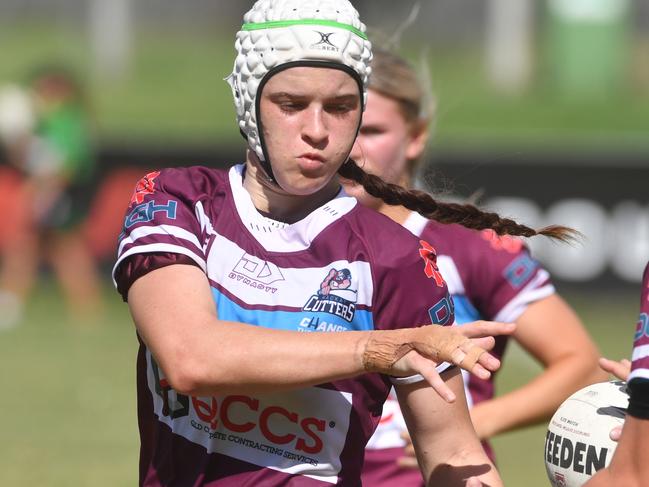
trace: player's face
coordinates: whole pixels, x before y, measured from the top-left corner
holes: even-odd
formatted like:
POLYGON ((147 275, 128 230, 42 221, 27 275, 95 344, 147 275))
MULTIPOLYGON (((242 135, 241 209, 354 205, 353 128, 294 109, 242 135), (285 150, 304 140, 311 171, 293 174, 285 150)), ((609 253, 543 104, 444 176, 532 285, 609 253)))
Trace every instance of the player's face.
POLYGON ((260 114, 265 142, 275 177, 280 187, 289 194, 300 195, 310 195, 338 182, 333 178, 339 168, 346 160, 353 144, 361 114, 361 102, 358 84, 350 75, 338 69, 305 67, 294 67, 276 74, 265 84, 260 101, 260 114))
MULTIPOLYGON (((407 161, 417 159, 423 151, 425 140, 425 133, 406 121, 396 101, 369 89, 367 106, 364 113, 360 132, 350 157, 367 172, 381 177, 384 181, 408 186, 410 176, 407 161)), ((342 180, 346 192, 368 206, 378 206, 380 202, 365 193, 363 187, 353 182, 346 180, 342 180)))

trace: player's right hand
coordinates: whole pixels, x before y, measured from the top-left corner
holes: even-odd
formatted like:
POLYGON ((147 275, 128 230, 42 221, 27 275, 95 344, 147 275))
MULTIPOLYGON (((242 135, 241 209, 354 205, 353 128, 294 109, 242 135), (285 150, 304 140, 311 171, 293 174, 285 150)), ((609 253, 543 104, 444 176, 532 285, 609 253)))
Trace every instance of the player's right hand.
MULTIPOLYGON (((602 369, 623 381, 627 381, 631 370, 631 362, 626 359, 622 359, 620 362, 601 357, 599 360, 599 364, 602 369)), ((622 426, 617 426, 610 431, 609 435, 610 439, 617 442, 621 436, 622 426)))
POLYGON ((491 372, 499 368, 501 362, 486 351, 492 348, 495 342, 492 335, 512 334, 515 329, 515 324, 483 321, 477 321, 457 327, 443 327, 432 325, 415 328, 373 332, 366 345, 363 357, 363 363, 366 370, 372 372, 379 372, 402 377, 420 373, 438 393, 449 402, 454 402, 455 396, 435 369, 442 362, 452 363, 483 379, 490 378, 491 372))

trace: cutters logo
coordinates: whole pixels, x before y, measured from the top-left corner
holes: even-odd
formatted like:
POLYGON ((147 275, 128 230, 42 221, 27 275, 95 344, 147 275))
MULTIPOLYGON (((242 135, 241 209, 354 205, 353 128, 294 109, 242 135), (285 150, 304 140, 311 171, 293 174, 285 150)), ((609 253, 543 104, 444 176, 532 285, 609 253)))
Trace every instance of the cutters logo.
POLYGON ((340 270, 332 268, 321 284, 317 294, 311 296, 303 308, 303 311, 314 312, 322 312, 334 315, 342 318, 348 322, 353 320, 355 312, 355 304, 357 300, 357 291, 350 289, 352 282, 352 276, 350 270, 345 268, 340 270))
POLYGON ((335 32, 325 33, 318 31, 313 31, 320 35, 320 41, 313 44, 310 48, 316 48, 324 50, 335 51, 339 51, 339 48, 332 43, 330 39, 335 32))
POLYGON ((270 285, 273 283, 286 280, 278 266, 270 262, 265 261, 254 256, 244 253, 233 269, 229 274, 229 278, 242 282, 251 287, 262 290, 268 293, 275 293, 278 288, 270 285))
POLYGON ((130 201, 131 205, 136 203, 140 205, 143 201, 145 196, 155 193, 155 184, 154 180, 160 175, 160 171, 155 171, 149 173, 142 178, 136 185, 135 189, 130 201))
POLYGON ((424 240, 420 240, 420 245, 423 246, 419 249, 419 253, 425 264, 424 272, 426 276, 435 280, 436 285, 439 287, 443 287, 445 283, 437 265, 437 256, 434 247, 424 240))

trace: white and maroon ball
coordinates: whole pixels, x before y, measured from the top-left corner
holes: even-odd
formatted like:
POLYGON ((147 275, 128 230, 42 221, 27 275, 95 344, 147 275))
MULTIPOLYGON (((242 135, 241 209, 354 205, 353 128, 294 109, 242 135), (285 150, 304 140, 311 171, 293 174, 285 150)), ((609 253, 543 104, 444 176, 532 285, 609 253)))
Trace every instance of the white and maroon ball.
POLYGON ((544 456, 547 474, 553 487, 580 487, 599 470, 609 465, 617 444, 611 440, 609 434, 612 429, 623 424, 628 404, 628 396, 625 382, 616 381, 593 384, 578 391, 563 402, 550 421, 546 435, 544 456))

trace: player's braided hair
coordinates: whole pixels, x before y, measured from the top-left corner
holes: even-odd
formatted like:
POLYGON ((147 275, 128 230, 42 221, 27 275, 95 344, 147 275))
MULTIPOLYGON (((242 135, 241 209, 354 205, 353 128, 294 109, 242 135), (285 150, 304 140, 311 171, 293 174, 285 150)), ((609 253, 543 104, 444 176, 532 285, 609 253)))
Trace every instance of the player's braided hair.
POLYGON ((511 235, 527 237, 542 235, 565 242, 574 241, 580 233, 570 228, 556 225, 548 226, 538 230, 519 224, 511 219, 500 217, 497 213, 483 211, 471 204, 447 203, 439 201, 424 191, 409 189, 383 181, 380 177, 367 173, 350 158, 338 171, 341 176, 362 185, 366 192, 372 196, 380 199, 389 205, 400 205, 417 212, 427 218, 446 224, 456 223, 468 228, 478 230, 491 229, 499 235, 511 235))

